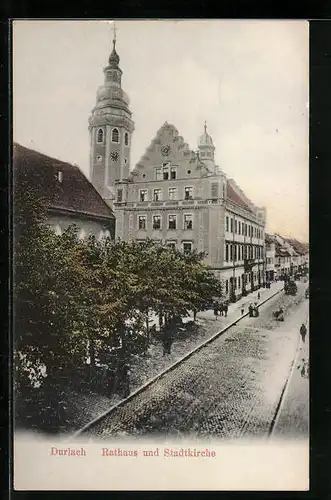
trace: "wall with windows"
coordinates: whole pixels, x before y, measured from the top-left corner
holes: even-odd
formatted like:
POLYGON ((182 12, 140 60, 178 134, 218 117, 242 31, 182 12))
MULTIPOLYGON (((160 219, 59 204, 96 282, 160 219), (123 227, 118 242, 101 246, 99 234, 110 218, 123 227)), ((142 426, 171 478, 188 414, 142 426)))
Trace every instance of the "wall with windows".
POLYGON ((70 226, 74 224, 77 228, 77 233, 79 238, 86 238, 90 235, 94 235, 95 237, 99 239, 103 236, 108 236, 114 239, 115 235, 115 222, 109 222, 101 220, 89 220, 84 218, 74 217, 64 215, 50 214, 47 219, 47 224, 54 230, 56 234, 60 235, 70 226))

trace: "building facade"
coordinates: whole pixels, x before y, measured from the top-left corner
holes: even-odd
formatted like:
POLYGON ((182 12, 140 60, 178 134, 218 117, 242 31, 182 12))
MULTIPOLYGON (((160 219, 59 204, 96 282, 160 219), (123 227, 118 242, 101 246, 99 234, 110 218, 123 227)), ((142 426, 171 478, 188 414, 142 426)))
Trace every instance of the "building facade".
POLYGON ((265 236, 265 250, 266 254, 265 261, 266 281, 271 282, 275 280, 276 276, 276 243, 270 235, 266 233, 265 236))
MULTIPOLYGON (((47 218, 46 223, 59 235, 70 226, 75 225, 78 233, 78 237, 82 239, 92 235, 99 239, 103 237, 115 238, 115 216, 108 205, 78 167, 47 156, 14 143, 13 152, 13 162, 14 184, 24 182, 25 186, 33 188, 34 192, 41 195, 45 201, 47 209, 47 218)), ((14 211, 15 209, 15 196, 14 198, 14 211)))
POLYGON ((163 245, 168 245, 186 252, 194 250, 206 253, 205 261, 224 283, 225 293, 233 300, 261 286, 265 277, 264 254, 265 209, 255 206, 245 195, 233 179, 229 179, 215 162, 215 146, 205 124, 203 132, 198 140, 197 149, 192 150, 174 126, 166 122, 161 126, 140 160, 132 170, 130 166, 130 147, 134 126, 127 96, 121 88, 122 72, 119 67, 119 59, 114 40, 108 66, 104 70, 105 76, 104 85, 97 90, 97 101, 89 121, 91 144, 90 175, 92 183, 108 204, 113 207, 116 217, 116 236, 124 240, 134 240, 142 241, 149 238, 163 245))

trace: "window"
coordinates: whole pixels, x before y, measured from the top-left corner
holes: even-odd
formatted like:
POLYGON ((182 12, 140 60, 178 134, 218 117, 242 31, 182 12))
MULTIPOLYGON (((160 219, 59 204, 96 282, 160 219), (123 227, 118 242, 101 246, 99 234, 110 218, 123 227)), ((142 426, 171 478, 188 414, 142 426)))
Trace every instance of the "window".
POLYGON ((233 228, 234 224, 233 226, 233 220, 231 217, 230 224, 230 230, 233 234, 234 226, 233 228))
POLYGON ((177 188, 169 188, 169 199, 172 200, 176 200, 177 196, 177 188))
POLYGON ((191 253, 192 249, 192 243, 190 242, 184 242, 183 245, 183 250, 184 254, 186 254, 191 253))
POLYGON ((192 230, 193 228, 193 215, 191 214, 184 214, 184 229, 188 230, 192 230))
POLYGON ((143 215, 142 216, 138 216, 138 229, 142 230, 146 230, 147 226, 147 216, 143 215))
POLYGON ((226 231, 229 231, 229 218, 230 217, 226 216, 226 231))
POLYGON ((172 241, 167 241, 166 244, 168 247, 175 249, 176 247, 176 242, 172 241))
POLYGON ((141 189, 140 192, 140 201, 147 201, 148 193, 147 189, 141 189))
POLYGON ((156 201, 160 201, 162 198, 162 190, 160 189, 154 189, 153 196, 153 200, 156 201))
POLYGON ((177 223, 177 216, 175 215, 169 215, 168 218, 168 229, 172 230, 176 230, 176 225, 177 227, 176 221, 177 223))
POLYGON ((104 132, 102 128, 99 128, 97 134, 97 143, 103 143, 104 136, 104 132))
POLYGON ((237 246, 238 245, 234 244, 234 261, 238 260, 237 259, 237 246))
POLYGON ((237 220, 235 220, 235 234, 237 234, 237 220))
POLYGON ((129 144, 129 136, 127 132, 125 132, 124 139, 125 146, 128 146, 129 144))
POLYGON ((233 249, 234 251, 233 246, 233 244, 230 244, 230 261, 233 261, 234 256, 234 252, 233 249))
POLYGON ((162 169, 160 168, 156 168, 155 171, 155 179, 158 180, 162 180, 163 178, 162 173, 162 169))
POLYGON ((153 229, 156 230, 161 229, 161 216, 159 215, 154 215, 153 218, 153 229))
POLYGON ((238 288, 240 288, 240 275, 238 278, 238 288))
POLYGON ((225 251, 225 261, 228 262, 229 260, 229 246, 226 242, 225 251))
POLYGON ((176 179, 177 167, 174 166, 170 168, 170 178, 172 179, 176 179))
POLYGON ((123 196, 123 189, 118 189, 117 192, 117 201, 118 203, 122 202, 123 196))
POLYGON ((114 128, 112 131, 112 142, 118 143, 119 141, 119 132, 117 128, 114 128))
POLYGON ((185 200, 189 200, 193 199, 193 187, 185 187, 184 190, 184 198, 185 200))
POLYGON ((244 224, 245 228, 245 236, 247 236, 247 223, 244 224))
POLYGON ((170 171, 170 162, 166 162, 168 163, 163 163, 162 168, 163 166, 163 180, 167 180, 169 179, 170 171))
POLYGON ((96 159, 99 164, 102 160, 102 156, 101 155, 97 155, 96 159))

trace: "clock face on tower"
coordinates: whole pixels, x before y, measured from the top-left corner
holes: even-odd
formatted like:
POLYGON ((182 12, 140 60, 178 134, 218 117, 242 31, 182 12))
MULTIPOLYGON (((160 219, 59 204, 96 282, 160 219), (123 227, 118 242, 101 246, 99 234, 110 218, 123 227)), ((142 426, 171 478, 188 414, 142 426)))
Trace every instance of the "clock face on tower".
POLYGON ((171 149, 169 145, 166 145, 161 148, 161 154, 164 156, 168 156, 170 153, 171 149))
POLYGON ((111 150, 110 157, 112 161, 117 161, 119 157, 119 153, 117 151, 113 150, 112 152, 111 150))

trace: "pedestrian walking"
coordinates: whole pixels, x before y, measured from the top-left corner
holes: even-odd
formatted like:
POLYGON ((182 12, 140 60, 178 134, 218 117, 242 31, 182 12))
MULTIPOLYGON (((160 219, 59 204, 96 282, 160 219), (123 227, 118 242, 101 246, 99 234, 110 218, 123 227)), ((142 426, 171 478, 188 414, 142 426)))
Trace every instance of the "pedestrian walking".
POLYGON ((250 304, 248 309, 249 313, 249 317, 253 317, 253 308, 252 304, 250 304))
POLYGON ((260 299, 260 292, 258 292, 257 297, 259 301, 260 299))
POLYGON ((306 326, 303 323, 300 328, 300 334, 303 342, 305 342, 305 339, 307 332, 306 326))
POLYGON ((242 305, 241 308, 241 315, 245 314, 244 313, 244 305, 242 305))
POLYGON ((217 302, 215 300, 213 308, 215 317, 215 320, 217 320, 219 310, 219 306, 217 302))
POLYGON ((226 317, 227 317, 228 309, 228 305, 226 302, 223 307, 224 312, 225 316, 226 317))

